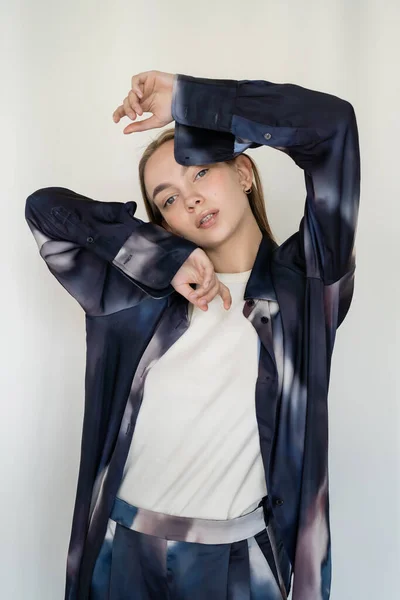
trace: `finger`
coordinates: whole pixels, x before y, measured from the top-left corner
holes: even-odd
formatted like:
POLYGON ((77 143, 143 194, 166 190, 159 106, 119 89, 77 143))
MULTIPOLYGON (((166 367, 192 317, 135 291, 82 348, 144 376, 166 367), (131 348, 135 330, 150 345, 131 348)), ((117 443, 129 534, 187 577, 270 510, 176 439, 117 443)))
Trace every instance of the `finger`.
POLYGON ((136 113, 133 109, 130 104, 129 97, 126 97, 123 102, 124 108, 125 110, 125 114, 131 118, 133 121, 136 117, 136 113))
POLYGON ((202 265, 202 283, 199 288, 199 294, 203 295, 205 293, 209 290, 211 286, 215 285, 216 281, 216 276, 213 263, 209 261, 204 265, 202 265))
POLYGON ((213 284, 213 283, 216 278, 216 276, 213 263, 210 260, 206 265, 204 271, 204 287, 208 287, 213 284))
POLYGON ((115 122, 119 122, 120 119, 125 116, 125 110, 123 105, 121 105, 114 111, 113 116, 113 118, 115 122))
POLYGON ((138 90, 139 90, 141 94, 143 91, 144 85, 148 77, 149 72, 143 72, 136 75, 132 76, 131 81, 131 87, 133 91, 138 90))
POLYGON ((197 287, 192 296, 198 299, 202 298, 205 294, 209 292, 211 288, 217 284, 217 279, 214 271, 212 266, 207 269, 203 268, 203 283, 197 287))
MULTIPOLYGON (((198 306, 204 310, 204 304, 200 303, 198 300, 194 300, 190 297, 193 290, 191 286, 187 283, 184 284, 181 284, 175 287, 176 291, 183 296, 194 305, 198 306)), ((205 310, 207 309, 206 307, 205 310)))
POLYGON ((209 301, 210 303, 218 293, 219 291, 220 283, 217 279, 216 284, 212 286, 210 290, 201 296, 197 298, 197 300, 200 304, 201 305, 208 305, 209 301))
POLYGON ((143 92, 141 88, 140 88, 138 84, 133 84, 132 87, 132 91, 137 94, 137 95, 141 100, 143 97, 143 92))
POLYGON ((161 125, 155 114, 150 117, 134 123, 129 124, 123 131, 124 134, 129 134, 135 132, 139 132, 161 127, 161 125))
POLYGON ((140 105, 137 95, 131 90, 130 90, 128 94, 128 97, 130 105, 136 113, 137 114, 141 115, 143 114, 143 110, 140 105))
POLYGON ((231 306, 232 302, 230 291, 228 287, 221 283, 219 291, 219 293, 223 301, 223 303, 224 307, 228 310, 231 306))
POLYGON ((212 281, 208 287, 206 289, 203 285, 197 289, 196 288, 195 297, 199 300, 200 300, 204 298, 214 290, 218 290, 218 286, 217 282, 212 281))
POLYGON ((206 294, 199 298, 198 297, 198 302, 207 304, 213 300, 216 295, 221 295, 223 302, 224 308, 229 309, 232 303, 232 300, 229 288, 228 288, 217 279, 217 284, 206 294))

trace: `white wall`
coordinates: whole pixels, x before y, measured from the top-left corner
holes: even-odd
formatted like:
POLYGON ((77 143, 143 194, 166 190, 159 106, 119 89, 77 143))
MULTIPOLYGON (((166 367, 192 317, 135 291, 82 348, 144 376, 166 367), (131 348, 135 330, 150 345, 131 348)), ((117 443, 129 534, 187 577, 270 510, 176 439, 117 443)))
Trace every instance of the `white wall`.
MULTIPOLYGON (((397 575, 400 558, 399 505, 399 419, 396 386, 399 352, 395 332, 398 327, 399 282, 399 168, 398 164, 399 114, 399 39, 400 5, 395 0, 375 1, 270 1, 134 2, 17 0, 1 4, 1 201, 2 205, 1 262, 1 388, 2 526, 0 566, 2 598, 16 600, 51 600, 63 598, 65 565, 77 476, 83 409, 85 346, 84 316, 79 306, 47 271, 24 219, 25 197, 40 186, 66 186, 96 199, 124 201, 140 198, 136 165, 143 149, 156 131, 123 136, 123 124, 113 124, 112 112, 126 95, 132 74, 151 69, 209 77, 291 82, 344 97, 354 104, 359 127, 362 163, 361 203, 357 242, 357 275, 353 306, 339 331, 333 361, 330 396, 330 476, 333 555, 332 600, 397 598, 397 575)), ((303 172, 284 154, 265 147, 251 151, 262 172, 272 226, 281 243, 296 229, 302 215, 305 192, 303 172)), ((147 219, 139 199, 138 217, 147 219)))

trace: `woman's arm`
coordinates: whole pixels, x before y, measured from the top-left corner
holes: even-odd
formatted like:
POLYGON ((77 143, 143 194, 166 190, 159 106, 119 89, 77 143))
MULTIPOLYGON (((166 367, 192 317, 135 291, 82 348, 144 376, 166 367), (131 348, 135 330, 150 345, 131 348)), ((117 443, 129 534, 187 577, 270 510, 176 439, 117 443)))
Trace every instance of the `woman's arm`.
POLYGON ((188 240, 170 233, 158 225, 142 221, 134 216, 137 206, 136 202, 103 202, 91 199, 66 188, 58 187, 47 187, 35 191, 26 200, 25 217, 38 245, 41 255, 51 272, 84 309, 86 313, 94 316, 109 314, 133 306, 147 295, 156 298, 164 297, 175 291, 170 283, 177 271, 197 246, 188 240))
POLYGON ((238 80, 198 78, 177 73, 173 81, 172 115, 176 122, 175 141, 175 158, 180 164, 189 165, 206 164, 230 159, 247 149, 264 145, 276 148, 288 154, 304 172, 307 193, 303 218, 300 224, 299 235, 292 238, 292 243, 297 243, 309 277, 321 278, 326 285, 331 285, 353 270, 355 265, 354 245, 360 193, 360 164, 358 132, 354 109, 350 103, 335 96, 288 83, 274 83, 262 80, 238 80))

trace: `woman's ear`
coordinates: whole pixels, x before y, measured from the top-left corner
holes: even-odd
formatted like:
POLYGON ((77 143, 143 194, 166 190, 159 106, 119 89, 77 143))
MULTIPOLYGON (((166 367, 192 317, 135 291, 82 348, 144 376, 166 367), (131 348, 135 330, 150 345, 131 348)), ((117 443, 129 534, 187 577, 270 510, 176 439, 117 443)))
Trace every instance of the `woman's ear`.
POLYGON ((253 174, 252 171, 252 165, 250 160, 248 156, 244 154, 241 154, 236 157, 235 164, 236 170, 239 175, 239 181, 241 185, 246 185, 247 187, 251 187, 253 174))

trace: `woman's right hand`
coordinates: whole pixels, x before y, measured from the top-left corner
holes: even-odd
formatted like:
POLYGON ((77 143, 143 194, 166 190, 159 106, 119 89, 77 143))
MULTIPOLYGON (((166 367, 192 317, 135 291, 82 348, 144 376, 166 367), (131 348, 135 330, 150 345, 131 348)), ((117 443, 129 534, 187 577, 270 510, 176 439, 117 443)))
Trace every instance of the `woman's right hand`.
POLYGON ((153 113, 150 117, 127 125, 123 131, 124 134, 144 131, 165 126, 173 121, 172 112, 172 100, 174 83, 177 78, 177 74, 170 73, 154 70, 134 74, 131 79, 131 88, 128 93, 122 104, 116 108, 113 114, 113 119, 117 124, 125 115, 135 122, 137 115, 142 116, 144 112, 153 113))
POLYGON ((218 279, 212 262, 202 248, 196 248, 189 256, 177 272, 171 282, 171 284, 176 291, 203 310, 207 312, 209 303, 218 293, 223 301, 224 308, 227 310, 231 307, 232 300, 229 288, 218 279), (194 283, 199 284, 195 291, 189 284, 194 283))

